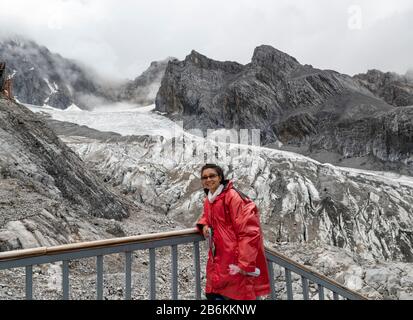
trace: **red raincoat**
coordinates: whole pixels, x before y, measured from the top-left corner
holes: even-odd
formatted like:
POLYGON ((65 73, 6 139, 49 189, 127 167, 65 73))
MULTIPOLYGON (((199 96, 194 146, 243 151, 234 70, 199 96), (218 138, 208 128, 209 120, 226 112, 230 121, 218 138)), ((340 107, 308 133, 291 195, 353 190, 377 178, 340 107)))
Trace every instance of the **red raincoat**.
POLYGON ((197 221, 197 227, 202 234, 202 225, 207 225, 213 228, 213 241, 215 245, 215 257, 209 249, 207 272, 206 293, 215 293, 235 300, 252 300, 260 296, 270 294, 270 289, 268 271, 264 250, 263 239, 258 212, 253 202, 244 200, 237 191, 232 188, 233 184, 230 180, 222 192, 213 203, 209 203, 208 197, 205 198, 203 216, 197 221), (241 269, 247 272, 254 272, 257 266, 260 270, 260 275, 256 277, 239 274, 229 275, 229 264, 235 264, 241 269))

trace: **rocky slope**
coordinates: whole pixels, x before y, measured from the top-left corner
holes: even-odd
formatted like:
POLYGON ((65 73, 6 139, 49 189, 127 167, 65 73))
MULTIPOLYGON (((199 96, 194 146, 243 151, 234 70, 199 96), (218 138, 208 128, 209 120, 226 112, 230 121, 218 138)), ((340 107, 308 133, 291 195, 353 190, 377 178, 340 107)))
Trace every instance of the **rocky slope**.
POLYGON ((260 129, 262 143, 287 150, 292 150, 307 154, 323 151, 339 154, 341 159, 364 157, 378 165, 377 169, 393 170, 409 174, 413 173, 411 153, 413 149, 413 107, 395 108, 376 96, 363 85, 349 76, 328 70, 320 70, 308 65, 302 65, 294 58, 269 46, 260 46, 255 49, 251 63, 244 65, 233 62, 220 62, 212 60, 194 51, 183 61, 170 61, 156 99, 156 110, 167 113, 172 120, 182 120, 186 129, 197 128, 202 130, 226 128, 241 129, 260 129))
MULTIPOLYGON (((128 216, 129 205, 121 200, 104 186, 100 179, 93 174, 76 154, 65 145, 46 124, 33 113, 22 106, 0 97, 0 251, 7 250, 52 245, 63 243, 74 242, 84 239, 97 239, 110 236, 104 227, 97 227, 99 218, 105 218, 119 220, 128 216)), ((102 222, 103 225, 111 223, 102 222)))
POLYGON ((389 72, 385 73, 378 70, 370 70, 366 73, 353 76, 359 83, 384 100, 388 103, 394 106, 413 106, 413 77, 408 73, 404 76, 389 72))
POLYGON ((35 105, 47 105, 64 110, 74 104, 82 108, 90 108, 108 101, 112 101, 116 100, 116 84, 110 82, 102 79, 93 71, 72 60, 66 59, 59 55, 51 52, 45 47, 39 45, 33 41, 20 38, 12 39, 0 40, 0 60, 7 63, 8 71, 13 77, 13 92, 18 101, 35 105))

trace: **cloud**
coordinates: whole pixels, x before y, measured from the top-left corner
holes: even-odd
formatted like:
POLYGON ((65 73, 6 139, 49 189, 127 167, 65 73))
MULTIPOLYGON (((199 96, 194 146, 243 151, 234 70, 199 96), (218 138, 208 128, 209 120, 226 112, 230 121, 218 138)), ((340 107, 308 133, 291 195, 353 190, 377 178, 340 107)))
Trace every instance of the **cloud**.
POLYGON ((413 3, 409 0, 355 0, 330 1, 326 0, 228 0, 224 1, 212 0, 154 0, 150 1, 116 0, 43 0, 39 1, 19 0, 0 0, 1 8, 8 8, 0 11, 0 28, 3 34, 17 33, 29 37, 66 57, 80 60, 107 76, 114 78, 134 78, 147 68, 152 61, 172 56, 182 59, 194 49, 214 59, 237 61, 241 63, 249 63, 255 47, 261 44, 269 44, 296 57, 302 63, 312 64, 316 67, 332 69, 349 74, 363 72, 370 68, 374 68, 401 73, 412 67, 411 57, 413 52, 412 23, 413 3))

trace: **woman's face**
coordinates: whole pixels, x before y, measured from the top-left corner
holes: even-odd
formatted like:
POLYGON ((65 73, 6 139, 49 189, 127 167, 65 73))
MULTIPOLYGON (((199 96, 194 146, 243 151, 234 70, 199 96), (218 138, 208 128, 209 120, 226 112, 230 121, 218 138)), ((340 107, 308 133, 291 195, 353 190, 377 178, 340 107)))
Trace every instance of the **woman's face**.
POLYGON ((201 179, 202 181, 203 187, 211 191, 212 193, 216 191, 220 184, 220 177, 214 169, 208 168, 209 169, 205 169, 202 173, 201 179))

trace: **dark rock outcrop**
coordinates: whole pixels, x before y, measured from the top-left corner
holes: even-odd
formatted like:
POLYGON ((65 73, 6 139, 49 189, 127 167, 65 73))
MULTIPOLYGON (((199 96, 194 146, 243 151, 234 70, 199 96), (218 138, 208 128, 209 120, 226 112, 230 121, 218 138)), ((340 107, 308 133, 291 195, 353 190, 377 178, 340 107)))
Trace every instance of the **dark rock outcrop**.
POLYGON ((6 67, 5 63, 0 61, 0 92, 2 92, 6 79, 6 67))
POLYGON ((409 76, 409 72, 404 76, 389 72, 385 73, 378 70, 370 70, 365 74, 359 74, 354 76, 354 79, 358 81, 362 85, 368 89, 376 95, 384 100, 388 103, 394 106, 413 106, 413 77, 409 76))
POLYGON ((261 144, 268 145, 281 141, 284 149, 301 148, 302 154, 323 150, 340 154, 342 158, 357 157, 368 157, 377 163, 383 164, 383 168, 413 174, 411 154, 413 147, 413 125, 412 108, 397 109, 376 96, 352 77, 329 70, 318 70, 309 65, 302 65, 294 58, 269 46, 260 46, 255 49, 251 63, 244 65, 233 62, 220 62, 212 60, 194 51, 183 61, 170 61, 156 99, 156 110, 167 113, 172 120, 183 120, 185 129, 196 128, 206 131, 208 129, 261 129, 261 144))

